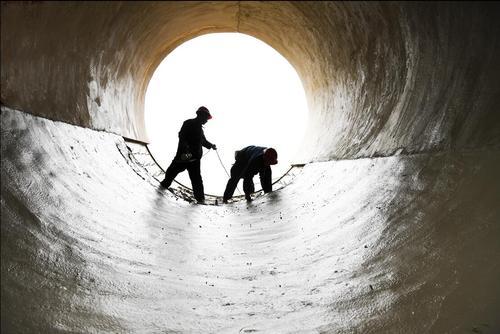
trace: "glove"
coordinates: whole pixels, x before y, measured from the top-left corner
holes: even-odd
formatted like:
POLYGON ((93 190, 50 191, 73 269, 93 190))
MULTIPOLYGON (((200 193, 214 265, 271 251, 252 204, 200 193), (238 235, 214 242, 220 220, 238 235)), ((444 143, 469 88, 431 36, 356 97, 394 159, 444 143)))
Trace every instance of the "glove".
POLYGON ((215 150, 217 150, 217 148, 215 144, 214 145, 213 143, 211 148, 215 150))
POLYGON ((183 161, 191 159, 192 155, 191 153, 185 153, 181 154, 181 160, 183 160, 183 161))

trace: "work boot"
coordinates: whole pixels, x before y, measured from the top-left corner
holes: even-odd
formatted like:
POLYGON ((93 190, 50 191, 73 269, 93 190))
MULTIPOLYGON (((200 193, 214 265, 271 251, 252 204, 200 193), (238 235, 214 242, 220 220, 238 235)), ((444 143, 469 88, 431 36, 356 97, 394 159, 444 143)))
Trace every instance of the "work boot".
POLYGON ((163 188, 167 188, 170 186, 168 185, 167 184, 165 179, 161 181, 160 184, 163 188))
POLYGON ((251 202, 252 200, 251 196, 249 194, 245 194, 245 200, 246 198, 247 202, 251 202))
POLYGON ((205 199, 204 197, 200 197, 196 198, 195 196, 196 203, 199 204, 205 204, 205 199))

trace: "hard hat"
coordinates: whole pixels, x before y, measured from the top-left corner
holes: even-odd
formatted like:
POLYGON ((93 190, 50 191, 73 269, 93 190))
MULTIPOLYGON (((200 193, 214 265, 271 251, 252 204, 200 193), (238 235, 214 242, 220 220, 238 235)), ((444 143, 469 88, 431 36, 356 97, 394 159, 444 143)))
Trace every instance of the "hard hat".
POLYGON ((209 111, 206 107, 202 106, 201 107, 200 106, 196 112, 196 113, 198 116, 202 115, 206 115, 207 117, 207 119, 211 119, 212 117, 209 111))
POLYGON ((277 164, 277 153, 275 149, 273 148, 267 148, 264 153, 264 157, 266 162, 270 165, 273 165, 277 164))

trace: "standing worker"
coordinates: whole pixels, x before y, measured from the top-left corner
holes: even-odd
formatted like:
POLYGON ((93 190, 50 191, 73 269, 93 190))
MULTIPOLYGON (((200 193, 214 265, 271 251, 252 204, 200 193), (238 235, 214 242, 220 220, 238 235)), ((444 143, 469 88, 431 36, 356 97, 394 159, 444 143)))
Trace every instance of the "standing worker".
POLYGON ((259 173, 261 185, 264 193, 268 193, 272 191, 272 176, 271 165, 277 164, 277 154, 276 149, 257 146, 248 146, 235 153, 235 162, 231 169, 231 175, 226 187, 223 197, 223 203, 227 203, 232 197, 240 178, 244 178, 243 187, 246 200, 251 201, 251 195, 254 191, 253 177, 258 173, 259 173))
POLYGON ((207 141, 204 135, 202 126, 212 117, 209 111, 205 106, 200 106, 196 112, 197 117, 193 119, 189 119, 184 122, 179 133, 179 140, 177 152, 174 158, 165 173, 165 177, 161 184, 164 188, 168 188, 179 173, 187 169, 191 181, 194 197, 198 203, 204 203, 205 198, 202 178, 200 172, 200 162, 202 155, 202 146, 207 148, 216 150, 216 145, 207 141))

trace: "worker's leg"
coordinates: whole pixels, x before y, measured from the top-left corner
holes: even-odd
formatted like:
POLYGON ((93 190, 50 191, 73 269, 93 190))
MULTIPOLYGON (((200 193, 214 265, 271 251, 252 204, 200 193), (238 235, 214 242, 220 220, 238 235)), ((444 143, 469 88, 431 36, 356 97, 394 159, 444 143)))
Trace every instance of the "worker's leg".
POLYGON ((224 192, 223 198, 223 202, 225 202, 230 199, 231 199, 237 186, 239 179, 240 178, 235 178, 231 177, 228 181, 226 188, 224 192))
POLYGON ((245 194, 245 198, 248 200, 252 200, 251 199, 250 195, 254 192, 255 189, 254 188, 253 177, 245 177, 243 183, 243 189, 245 194))
POLYGON ((223 202, 227 202, 233 195, 239 181, 241 173, 241 167, 239 163, 235 161, 235 163, 232 167, 230 172, 231 176, 227 183, 225 191, 223 197, 223 202))
POLYGON ((197 160, 193 162, 190 162, 188 167, 188 171, 192 186, 193 192, 193 194, 195 198, 198 202, 204 202, 205 198, 204 193, 204 188, 202 179, 200 171, 200 160, 197 160))
POLYGON ((166 188, 170 187, 171 184, 177 175, 181 172, 185 170, 187 166, 185 163, 181 163, 174 161, 172 161, 172 162, 165 172, 165 177, 163 181, 161 181, 161 185, 166 188))

